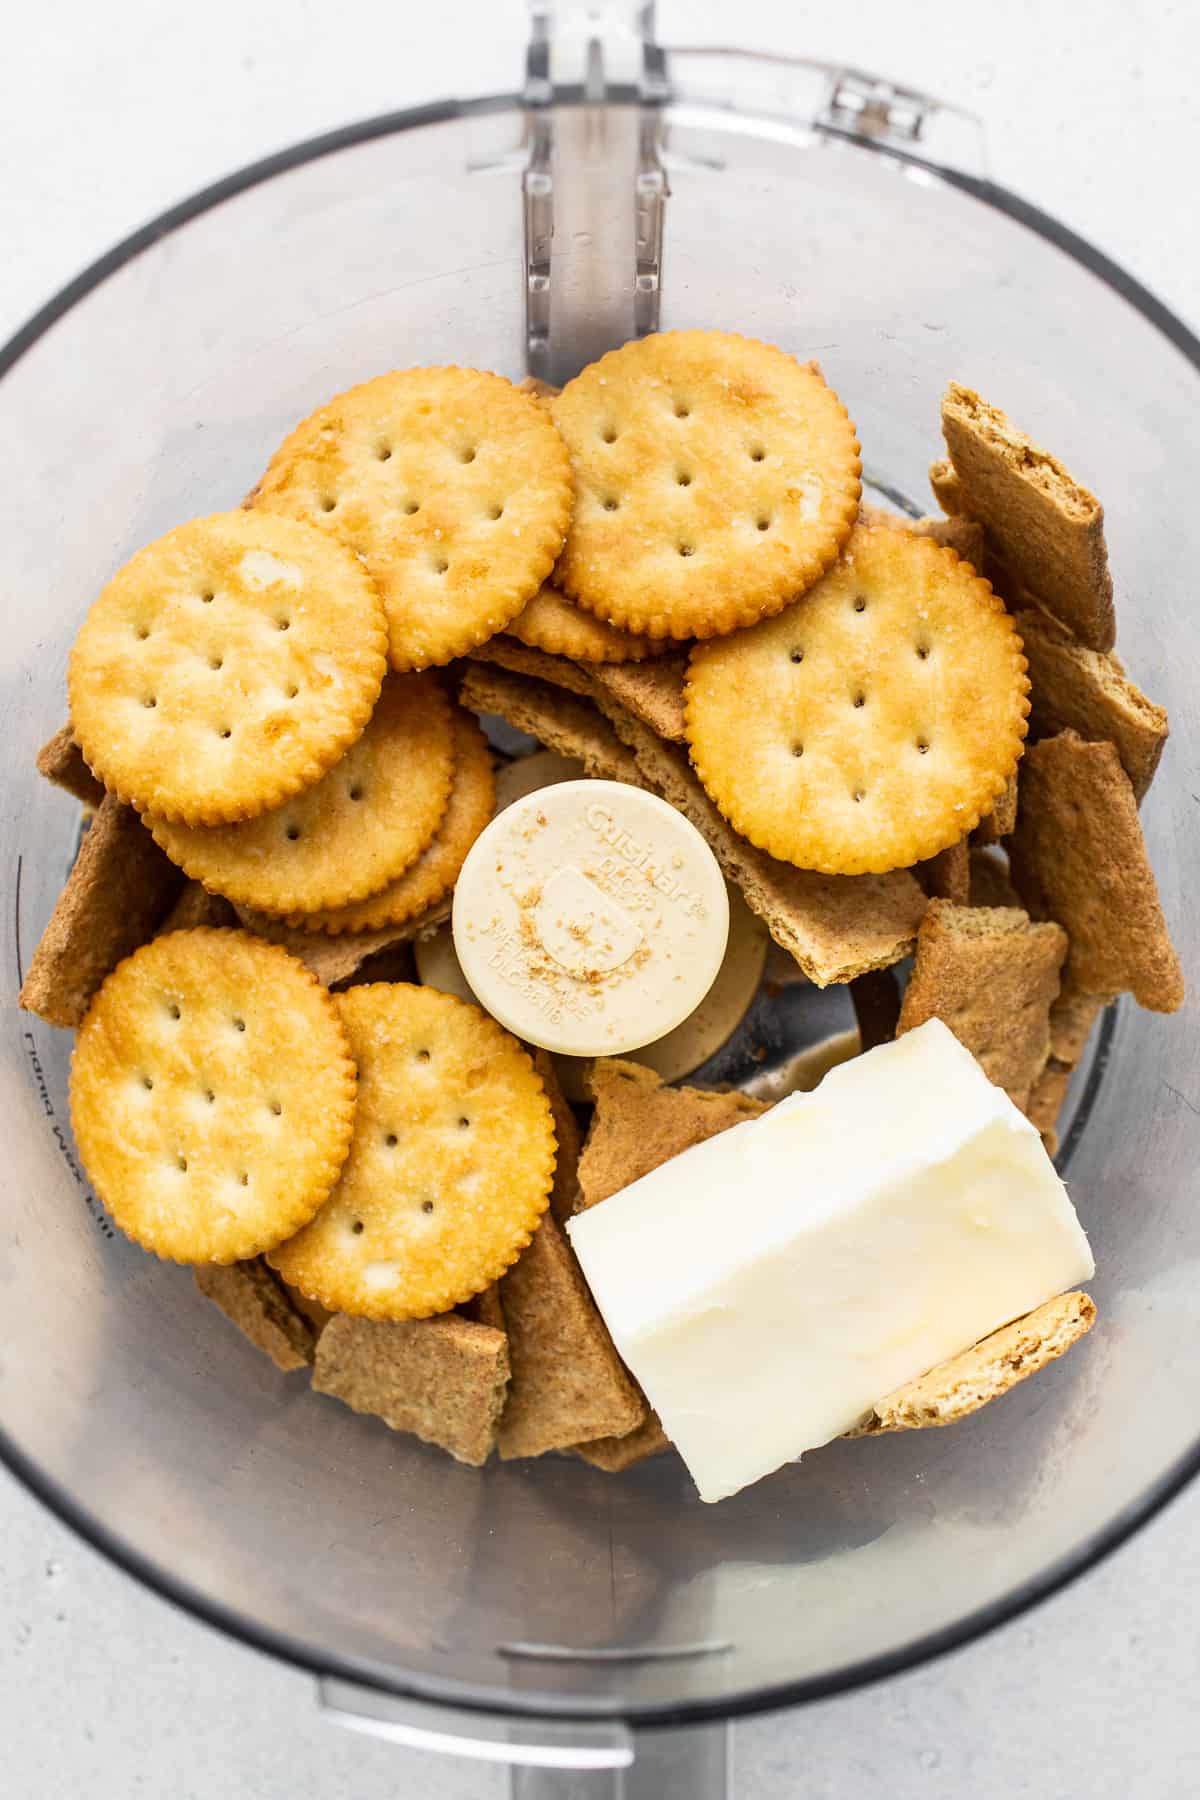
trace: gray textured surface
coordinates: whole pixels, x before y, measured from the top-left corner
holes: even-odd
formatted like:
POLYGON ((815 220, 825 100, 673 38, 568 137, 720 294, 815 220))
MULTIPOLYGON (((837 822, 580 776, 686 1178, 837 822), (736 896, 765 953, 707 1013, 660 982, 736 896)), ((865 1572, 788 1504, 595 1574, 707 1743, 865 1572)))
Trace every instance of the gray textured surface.
MULTIPOLYGON (((518 1, 441 0, 434 29, 414 27, 415 8, 268 0, 252 9, 221 0, 188 11, 132 0, 105 9, 59 0, 8 21, 0 77, 0 147, 11 176, 0 199, 0 337, 113 239, 214 175, 301 136, 418 98, 508 84, 524 26, 518 1)), ((738 1800, 851 1795, 856 1800, 927 1800, 1152 1796, 1200 1791, 1200 1730, 1194 1721, 1200 1635, 1190 1598, 1200 1585, 1200 1489, 1192 1490, 1107 1564, 1039 1610, 964 1651, 900 1680, 739 1730, 738 1800)), ((0 1710, 6 1748, 0 1791, 20 1800, 170 1796, 170 1800, 374 1800, 419 1793, 433 1800, 487 1800, 506 1791, 499 1772, 413 1756, 335 1731, 318 1718, 309 1681, 207 1631, 139 1589, 62 1529, 8 1477, 0 1476, 0 1710)), ((846 9, 663 3, 664 39, 745 43, 850 59, 957 99, 986 116, 995 174, 1086 233, 1195 321, 1200 251, 1170 203, 1200 137, 1191 78, 1200 29, 1192 9, 1160 4, 1152 27, 1119 0, 1053 9, 1023 0, 1002 9, 901 7, 874 0, 846 9)))

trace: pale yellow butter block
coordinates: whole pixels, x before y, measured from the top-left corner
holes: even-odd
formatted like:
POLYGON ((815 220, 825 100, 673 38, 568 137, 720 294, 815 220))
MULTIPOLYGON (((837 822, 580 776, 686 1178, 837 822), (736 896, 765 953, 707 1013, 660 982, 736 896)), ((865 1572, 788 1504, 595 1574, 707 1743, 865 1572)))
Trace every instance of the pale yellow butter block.
POLYGON ((886 1395, 1094 1273, 1088 1242, 1037 1132, 939 1019, 830 1071, 814 1094, 794 1094, 761 1115, 681 1154, 567 1223, 573 1247, 617 1347, 687 1464, 705 1501, 717 1501, 853 1427, 886 1395))

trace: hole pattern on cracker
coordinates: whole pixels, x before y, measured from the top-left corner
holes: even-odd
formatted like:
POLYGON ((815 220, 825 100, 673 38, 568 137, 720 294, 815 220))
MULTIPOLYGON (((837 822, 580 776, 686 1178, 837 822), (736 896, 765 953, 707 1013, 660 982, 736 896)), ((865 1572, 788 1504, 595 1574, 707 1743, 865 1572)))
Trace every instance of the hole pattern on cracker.
POLYGON ((788 612, 733 638, 698 646, 691 657, 686 712, 692 760, 709 793, 737 830, 771 854, 823 873, 872 873, 908 866, 962 839, 1003 789, 1020 753, 1028 704, 1023 655, 1011 622, 989 588, 966 563, 926 539, 864 527, 857 528, 843 561, 788 612), (803 618, 803 644, 793 633, 803 618))
POLYGON ((589 367, 551 404, 552 413, 570 446, 580 493, 600 491, 601 506, 579 506, 555 577, 566 593, 589 611, 628 632, 657 638, 712 637, 778 611, 832 563, 853 522, 859 487, 857 444, 843 410, 817 374, 776 350, 722 333, 681 332, 633 342, 589 367), (611 495, 621 501, 617 515, 603 503, 611 495))
POLYGON ((377 1318, 423 1317, 446 1310, 489 1285, 519 1256, 543 1212, 553 1175, 553 1126, 544 1092, 525 1051, 479 1009, 430 989, 400 983, 352 988, 338 999, 360 1072, 356 1135, 341 1183, 313 1224, 271 1257, 283 1278, 331 1308, 377 1318), (413 1079, 423 1053, 434 1079, 413 1079))
POLYGON ((263 813, 313 782, 347 750, 368 720, 387 663, 382 604, 361 567, 348 553, 303 525, 241 512, 192 521, 148 545, 119 570, 91 608, 72 651, 69 678, 71 717, 86 759, 112 791, 142 812, 199 825, 223 823, 263 813), (280 693, 309 684, 308 698, 284 715, 280 693), (197 586, 197 565, 221 577, 197 586), (288 629, 278 637, 275 621, 286 617, 288 629))
POLYGON ((447 663, 503 629, 549 574, 563 542, 573 500, 569 458, 544 409, 498 376, 462 369, 412 369, 380 377, 339 396, 302 423, 282 445, 256 491, 255 507, 302 517, 356 548, 380 592, 388 616, 392 667, 403 670, 447 663), (337 493, 337 511, 322 511, 321 496, 337 493))

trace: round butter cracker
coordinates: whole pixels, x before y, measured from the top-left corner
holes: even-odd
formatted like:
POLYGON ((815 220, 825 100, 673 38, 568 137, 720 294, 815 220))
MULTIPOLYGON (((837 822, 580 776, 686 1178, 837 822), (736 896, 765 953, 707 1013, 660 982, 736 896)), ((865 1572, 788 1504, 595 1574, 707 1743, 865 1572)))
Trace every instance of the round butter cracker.
POLYGON ((549 1102, 526 1051, 478 1008, 429 988, 383 983, 353 988, 336 999, 360 1073, 355 1133, 342 1178, 315 1219, 271 1256, 272 1264, 286 1282, 330 1309, 378 1319, 413 1319, 439 1314, 479 1293, 511 1266, 529 1242, 547 1206, 555 1162, 555 1135, 549 1102))
POLYGON ((836 567, 785 613, 726 639, 697 646, 691 657, 686 697, 687 730, 693 763, 709 794, 733 827, 760 848, 799 867, 827 873, 876 873, 909 866, 963 839, 1003 791, 1021 756, 1029 706, 1025 657, 1013 622, 987 582, 953 552, 924 537, 860 524, 836 567))
POLYGON ((832 564, 854 523, 861 492, 859 446, 845 409, 817 370, 770 346, 720 331, 680 331, 632 341, 588 366, 549 406, 570 452, 576 483, 575 514, 554 579, 567 595, 599 618, 628 632, 660 639, 709 638, 778 612, 832 564))
POLYGON ((626 632, 583 610, 550 584, 544 584, 506 629, 528 647, 586 663, 610 663, 639 662, 668 651, 674 647, 670 640, 653 640, 626 632))
POLYGON ((388 678, 370 724, 348 754, 311 788, 261 817, 221 827, 188 827, 151 815, 144 820, 164 852, 192 878, 237 903, 280 915, 338 906, 379 891, 413 864, 433 838, 447 808, 453 772, 453 741, 450 704, 434 676, 402 675, 388 678))
POLYGON ((355 1107, 355 1071, 345 1031, 331 997, 301 964, 281 950, 240 931, 200 928, 156 937, 118 965, 99 990, 78 1034, 70 1075, 71 1115, 80 1154, 96 1190, 123 1232, 159 1257, 186 1263, 229 1263, 257 1255, 286 1239, 313 1217, 332 1189, 350 1147, 355 1107))
POLYGON ((88 765, 110 790, 139 809, 189 824, 217 824, 256 816, 313 784, 357 740, 372 712, 386 668, 386 623, 381 599, 357 558, 301 522, 240 511, 193 520, 143 548, 108 583, 89 611, 72 650, 67 678, 73 729, 88 765))
POLYGON ((499 375, 460 368, 418 368, 385 374, 339 395, 297 426, 280 447, 250 499, 253 510, 298 516, 356 550, 382 594, 388 622, 391 664, 400 671, 447 663, 507 627, 548 576, 564 540, 572 505, 572 482, 567 452, 545 407, 499 375))

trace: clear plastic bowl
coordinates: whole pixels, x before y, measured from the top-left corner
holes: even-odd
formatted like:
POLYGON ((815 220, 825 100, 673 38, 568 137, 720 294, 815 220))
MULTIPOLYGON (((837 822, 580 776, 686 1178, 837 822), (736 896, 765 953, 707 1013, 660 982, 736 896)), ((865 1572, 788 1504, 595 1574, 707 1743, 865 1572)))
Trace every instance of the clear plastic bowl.
POLYGON ((661 325, 730 327, 818 358, 859 426, 870 478, 923 508, 943 384, 956 376, 994 398, 1106 499, 1124 661, 1172 715, 1173 735, 1144 816, 1165 907, 1194 980, 1200 859, 1196 817, 1199 520, 1193 492, 1198 346, 1148 295, 1068 234, 980 179, 931 166, 884 131, 873 142, 797 115, 791 72, 774 64, 681 57, 667 67, 668 97, 638 123, 661 137, 669 197, 638 167, 614 185, 631 108, 564 104, 533 120, 570 149, 547 289, 526 259, 525 212, 536 237, 546 192, 526 179, 529 116, 513 97, 385 119, 297 149, 191 200, 83 275, 9 347, 0 388, 6 650, 3 848, 6 1020, 0 1074, 7 1188, 0 1216, 0 1449, 33 1489, 127 1569, 227 1631, 324 1675, 455 1709, 551 1719, 687 1722, 803 1700, 906 1665, 1013 1613, 1084 1567, 1134 1528, 1197 1468, 1200 1051, 1192 1007, 1166 1021, 1122 1003, 1089 1067, 1068 1149, 1071 1189, 1096 1251, 1099 1325, 1066 1362, 955 1428, 836 1444, 716 1508, 704 1507, 673 1457, 610 1478, 569 1457, 469 1470, 280 1376, 209 1309, 184 1271, 154 1262, 112 1232, 78 1168, 67 1118, 68 1037, 17 1011, 12 996, 74 852, 76 810, 33 774, 35 749, 63 721, 65 654, 90 598, 131 551, 182 518, 237 504, 290 424, 331 393, 393 365, 450 362, 526 372, 529 286, 536 363, 560 372, 633 308, 661 308, 661 325), (641 287, 610 260, 637 190, 641 287), (658 286, 651 215, 661 203, 664 235, 658 286))

